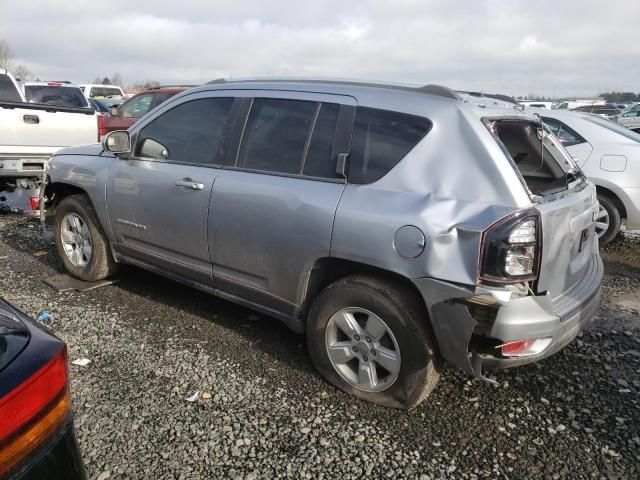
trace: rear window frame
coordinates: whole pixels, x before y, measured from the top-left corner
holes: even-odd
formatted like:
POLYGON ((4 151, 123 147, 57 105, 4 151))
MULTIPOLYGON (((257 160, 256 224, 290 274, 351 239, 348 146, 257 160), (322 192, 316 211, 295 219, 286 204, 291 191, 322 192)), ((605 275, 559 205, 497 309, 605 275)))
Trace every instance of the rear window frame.
POLYGON ((347 165, 347 180, 349 184, 360 185, 370 185, 379 181, 385 177, 399 165, 429 134, 433 128, 433 121, 429 118, 423 115, 418 115, 398 110, 388 109, 358 105, 355 112, 355 116, 352 128, 352 136, 347 165), (356 127, 358 120, 358 112, 366 111, 364 110, 383 112, 387 114, 395 114, 399 116, 414 117, 426 121, 426 128, 423 133, 406 152, 406 153, 396 160, 383 174, 372 179, 367 179, 364 181, 358 181, 354 180, 353 162, 354 144, 356 140, 356 127))

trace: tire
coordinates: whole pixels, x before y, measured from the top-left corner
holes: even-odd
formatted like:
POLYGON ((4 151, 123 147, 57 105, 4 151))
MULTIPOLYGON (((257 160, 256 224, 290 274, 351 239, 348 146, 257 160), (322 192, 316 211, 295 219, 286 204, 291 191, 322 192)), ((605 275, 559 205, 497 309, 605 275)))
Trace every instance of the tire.
MULTIPOLYGON (((314 301, 309 313, 307 329, 307 341, 312 361, 315 367, 331 384, 356 397, 381 406, 406 410, 414 408, 428 396, 438 382, 439 374, 432 335, 424 305, 417 295, 401 284, 375 277, 355 275, 338 281, 325 288, 314 301), (337 326, 344 313, 349 314, 352 308, 359 310, 351 313, 365 334, 357 342, 354 335, 348 336, 337 326), (353 359, 336 367, 330 358, 328 345, 337 345, 339 341, 350 342, 351 348, 339 348, 344 355, 351 355, 354 345, 357 351, 353 359), (364 362, 366 372, 373 363, 380 385, 373 389, 371 382, 356 386, 352 377, 349 381, 348 376, 361 371, 364 362), (373 336, 368 334, 369 319, 379 318, 392 334, 385 334, 377 345, 373 336), (395 352, 400 364, 394 377, 393 368, 385 370, 377 362, 390 357, 388 350, 395 352), (333 336, 337 330, 342 339, 333 336)), ((372 320, 373 324, 381 326, 377 320, 372 320)))
POLYGON ((603 248, 616 238, 620 232, 621 222, 621 215, 615 201, 608 196, 602 195, 598 195, 598 201, 600 202, 601 210, 596 225, 597 232, 599 237, 599 244, 600 248, 603 248), (606 221, 609 223, 605 225, 606 221))
POLYGON ((55 225, 55 241, 59 255, 67 271, 76 278, 86 281, 95 281, 104 279, 115 273, 117 265, 112 256, 107 238, 98 220, 94 209, 87 195, 71 195, 63 199, 56 208, 55 225), (75 239, 80 239, 75 248, 69 245, 70 236, 74 235, 73 225, 80 225, 81 228, 75 228, 83 232, 79 238, 76 234, 75 239), (88 230, 89 249, 86 248, 86 234, 88 230), (81 253, 75 258, 73 251, 81 253), (63 237, 67 240, 66 249, 63 237), (82 242, 83 248, 79 246, 82 242))

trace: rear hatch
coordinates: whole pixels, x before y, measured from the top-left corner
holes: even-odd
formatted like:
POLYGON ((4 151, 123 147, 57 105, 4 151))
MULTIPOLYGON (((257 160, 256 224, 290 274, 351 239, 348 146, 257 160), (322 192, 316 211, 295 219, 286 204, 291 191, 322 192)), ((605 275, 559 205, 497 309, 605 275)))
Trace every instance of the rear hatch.
POLYGON ((536 293, 548 292, 557 308, 570 309, 571 305, 566 292, 579 290, 582 282, 597 265, 597 238, 594 219, 598 209, 595 186, 588 182, 571 157, 552 134, 539 122, 521 118, 491 119, 487 124, 516 168, 536 208, 541 213, 542 231, 542 255, 536 293))

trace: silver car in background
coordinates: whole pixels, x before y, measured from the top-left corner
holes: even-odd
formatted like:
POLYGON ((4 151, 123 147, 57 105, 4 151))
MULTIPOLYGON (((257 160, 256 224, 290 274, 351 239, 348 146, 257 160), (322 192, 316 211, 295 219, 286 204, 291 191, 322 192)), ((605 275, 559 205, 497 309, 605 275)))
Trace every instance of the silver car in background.
POLYGON ((640 102, 638 102, 616 116, 615 120, 622 125, 636 132, 640 133, 640 102))
POLYGON ((622 220, 626 220, 626 230, 640 230, 640 135, 616 123, 594 115, 584 113, 537 109, 547 126, 557 137, 587 176, 596 186, 600 207, 596 227, 601 246, 605 246, 617 236, 622 224, 622 220))
POLYGON ((598 208, 596 191, 554 136, 547 133, 538 117, 519 108, 481 105, 443 86, 415 87, 338 81, 270 80, 218 80, 177 95, 142 118, 128 131, 110 132, 101 144, 61 150, 51 161, 42 205, 55 214, 54 231, 59 254, 66 269, 81 280, 97 280, 114 274, 119 263, 134 264, 278 318, 299 333, 306 333, 309 352, 316 369, 330 382, 351 395, 388 407, 411 409, 427 397, 438 381, 440 359, 486 382, 484 369, 516 366, 547 358, 569 343, 596 312, 603 273, 594 221, 598 208))

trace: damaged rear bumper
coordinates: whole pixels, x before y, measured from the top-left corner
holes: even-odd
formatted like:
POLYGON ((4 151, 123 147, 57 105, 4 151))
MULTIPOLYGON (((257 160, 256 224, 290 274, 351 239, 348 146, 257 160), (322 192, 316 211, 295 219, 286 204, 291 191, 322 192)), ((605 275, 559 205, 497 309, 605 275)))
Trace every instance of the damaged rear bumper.
POLYGON ((422 293, 429 310, 431 322, 441 356, 450 364, 478 378, 486 380, 482 373, 483 368, 506 368, 534 362, 553 355, 571 342, 594 317, 600 301, 600 286, 604 271, 602 260, 595 252, 590 260, 589 269, 581 282, 554 300, 548 295, 515 296, 505 289, 495 289, 455 285, 432 279, 415 279, 414 282, 422 293), (533 338, 546 339, 544 349, 534 354, 511 358, 502 354, 501 345, 510 342, 533 338))

